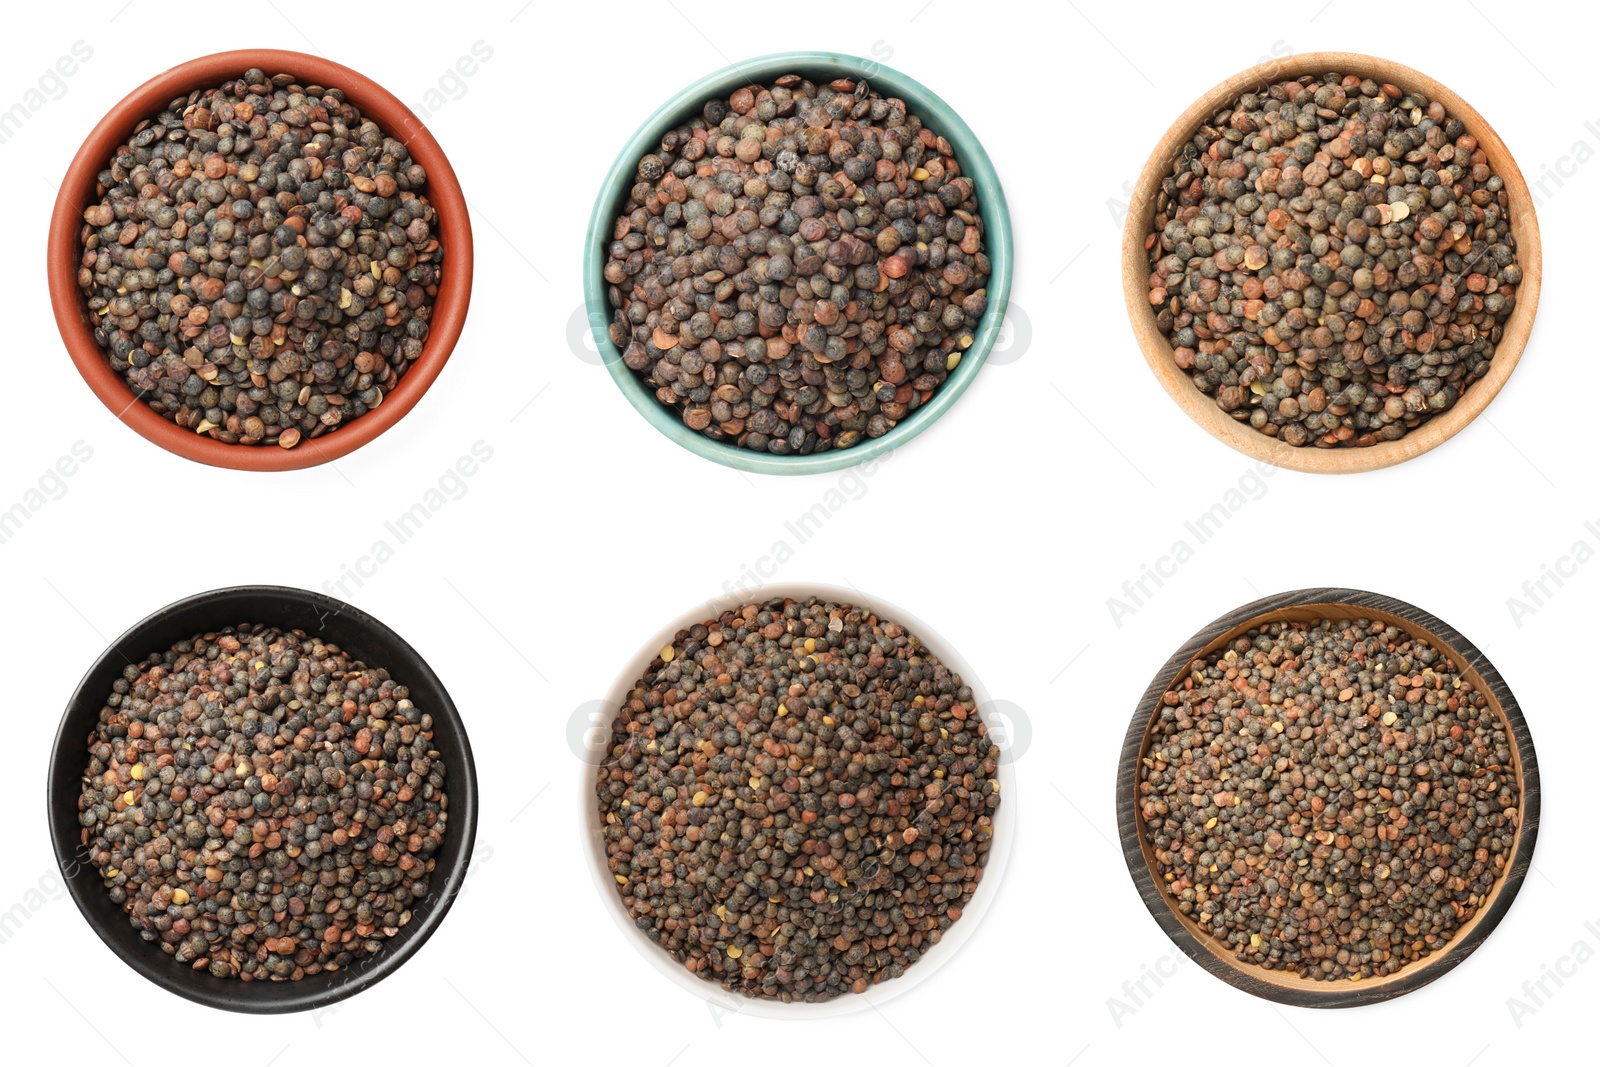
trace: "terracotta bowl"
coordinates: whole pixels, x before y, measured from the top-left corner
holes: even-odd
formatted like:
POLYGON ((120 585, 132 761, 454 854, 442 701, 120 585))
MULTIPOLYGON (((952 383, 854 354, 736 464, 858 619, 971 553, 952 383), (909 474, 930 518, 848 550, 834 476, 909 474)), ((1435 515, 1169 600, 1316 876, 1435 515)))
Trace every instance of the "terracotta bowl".
POLYGON ((1532 862, 1540 815, 1540 778, 1533 743, 1523 715, 1506 683, 1485 656, 1454 628, 1409 603, 1369 592, 1332 588, 1291 591, 1245 605, 1210 623, 1174 654, 1154 677, 1130 723, 1119 765, 1117 805, 1121 843, 1131 876, 1153 917, 1184 954, 1214 975, 1244 991, 1269 1000, 1302 1007, 1348 1007, 1384 1001, 1425 986, 1459 964, 1485 940, 1511 907, 1532 862), (1512 770, 1521 789, 1517 829, 1510 862, 1475 915, 1442 947, 1391 975, 1357 981, 1320 981, 1239 962, 1229 948, 1172 906, 1147 837, 1138 802, 1139 770, 1148 750, 1163 695, 1184 679, 1189 663, 1212 654, 1251 629, 1273 621, 1309 622, 1318 619, 1377 619, 1427 641, 1461 670, 1469 685, 1486 696, 1490 710, 1507 725, 1512 748, 1512 770))
POLYGON ((1271 60, 1226 79, 1190 106, 1161 138, 1139 177, 1125 224, 1122 259, 1125 300, 1137 340, 1152 371, 1179 406, 1213 436, 1252 458, 1290 469, 1316 473, 1348 473, 1380 469, 1427 452, 1455 435, 1488 406, 1513 372, 1527 342, 1538 306, 1542 272, 1541 243, 1532 196, 1509 150, 1487 121, 1462 98, 1434 79, 1398 63, 1357 53, 1317 52, 1271 60), (1514 307, 1485 377, 1472 384, 1452 408, 1430 419, 1398 440, 1365 447, 1295 447, 1262 433, 1222 411, 1174 361, 1172 347, 1158 327, 1148 296, 1149 265, 1144 246, 1162 183, 1182 149, 1200 126, 1244 93, 1286 80, 1330 72, 1352 74, 1420 93, 1439 102, 1476 137, 1492 168, 1505 181, 1518 260, 1523 272, 1514 307))
POLYGON ((811 583, 778 583, 720 596, 687 611, 653 633, 628 660, 589 720, 590 728, 583 737, 579 779, 582 840, 596 891, 624 938, 637 948, 646 964, 669 981, 713 1005, 715 1014, 723 1012, 770 1019, 818 1020, 877 1008, 910 991, 947 964, 974 934, 999 893, 1015 835, 1018 799, 1015 775, 1016 739, 999 715, 990 715, 995 705, 966 660, 924 622, 898 607, 854 589, 811 583), (811 596, 860 607, 904 626, 971 688, 994 745, 1001 753, 996 773, 1002 800, 994 821, 994 834, 982 877, 961 918, 900 977, 871 986, 862 994, 846 994, 816 1004, 753 998, 725 990, 717 982, 694 975, 637 926, 621 899, 608 859, 596 799, 596 773, 609 757, 613 722, 634 685, 665 644, 672 643, 677 633, 742 605, 784 598, 803 600, 811 596))
POLYGON ((51 301, 60 334, 77 368, 94 393, 121 420, 145 438, 182 457, 219 467, 256 471, 301 469, 338 459, 382 434, 413 408, 443 368, 462 330, 470 298, 473 266, 472 230, 465 200, 445 154, 421 120, 394 96, 358 72, 318 56, 280 50, 248 49, 210 55, 182 63, 145 82, 112 108, 85 140, 62 179, 48 233, 48 276, 51 301), (272 445, 230 445, 182 428, 139 401, 94 339, 90 316, 77 282, 84 208, 97 201, 96 180, 112 155, 141 122, 193 90, 213 88, 253 67, 272 75, 290 73, 302 83, 338 88, 388 135, 404 142, 429 176, 425 194, 438 213, 438 237, 445 250, 444 269, 424 350, 378 407, 336 429, 288 449, 272 445))
POLYGON ((100 654, 77 687, 61 721, 50 760, 48 787, 49 832, 63 879, 84 918, 110 950, 137 973, 171 993, 214 1008, 256 1014, 305 1011, 351 997, 395 972, 435 933, 464 885, 474 845, 478 804, 476 771, 465 725, 442 682, 416 650, 383 623, 355 607, 319 593, 285 587, 241 586, 198 594, 164 607, 128 630, 100 654), (357 658, 385 668, 410 690, 415 703, 434 717, 434 745, 444 759, 450 818, 425 899, 412 902, 413 920, 376 953, 341 971, 320 973, 297 981, 242 981, 218 978, 177 961, 140 936, 121 907, 111 900, 100 872, 88 862, 77 806, 88 758, 86 740, 97 725, 107 697, 125 667, 192 635, 244 623, 260 623, 283 629, 297 629, 335 643, 357 658))

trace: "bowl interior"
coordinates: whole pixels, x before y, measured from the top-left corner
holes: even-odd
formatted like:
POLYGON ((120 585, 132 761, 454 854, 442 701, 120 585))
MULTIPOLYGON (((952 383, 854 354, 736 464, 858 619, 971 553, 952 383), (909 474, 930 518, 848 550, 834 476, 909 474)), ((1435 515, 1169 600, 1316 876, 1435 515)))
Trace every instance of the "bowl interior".
POLYGON ((1420 987, 1453 967, 1481 943, 1507 911, 1525 875, 1537 834, 1538 774, 1531 738, 1516 702, 1503 680, 1480 652, 1446 624, 1402 602, 1352 591, 1349 598, 1296 599, 1299 594, 1284 594, 1268 609, 1263 601, 1221 621, 1225 629, 1210 628, 1172 658, 1148 690, 1134 721, 1138 747, 1132 731, 1124 757, 1118 807, 1123 809, 1124 849, 1136 848, 1149 882, 1140 884, 1148 906, 1181 947, 1206 954, 1198 960, 1215 974, 1233 973, 1229 980, 1256 994, 1300 1005, 1335 1006, 1381 1000, 1420 987), (1256 627, 1273 622, 1302 622, 1361 618, 1381 621, 1427 641, 1455 664, 1469 684, 1485 696, 1492 711, 1505 724, 1511 741, 1513 773, 1519 786, 1518 823, 1510 862, 1473 918, 1431 955, 1384 977, 1332 983, 1239 963, 1228 948, 1170 905, 1137 803, 1139 771, 1148 753, 1163 694, 1182 682, 1189 662, 1209 656, 1256 627), (1181 929, 1188 937, 1179 941, 1175 928, 1181 929))
POLYGON ((595 886, 609 914, 652 967, 682 988, 717 1005, 719 1009, 756 1017, 793 1020, 835 1017, 881 1005, 920 984, 951 959, 975 931, 1000 890, 1015 831, 1017 794, 1009 747, 1012 741, 990 722, 992 742, 1003 751, 997 771, 1002 802, 995 815, 994 834, 982 877, 960 920, 902 976, 871 987, 866 993, 840 996, 822 1003, 788 1003, 750 998, 724 990, 717 982, 697 977, 637 928, 623 904, 608 866, 595 793, 595 772, 608 756, 612 722, 623 701, 650 661, 678 632, 741 605, 785 597, 803 599, 812 596, 866 608, 905 627, 970 686, 981 713, 989 704, 989 696, 966 661, 920 619, 877 598, 869 599, 856 590, 824 585, 785 584, 765 586, 743 593, 720 596, 680 615, 676 620, 656 631, 629 660, 607 693, 593 728, 586 736, 580 779, 581 830, 595 886))
POLYGON ((289 51, 250 49, 208 55, 173 67, 144 83, 115 105, 87 137, 61 182, 49 230, 48 267, 49 288, 58 329, 79 372, 108 409, 142 436, 174 453, 210 465, 243 470, 284 470, 308 467, 339 458, 378 436, 411 410, 441 371, 461 332, 471 292, 473 256, 470 220, 460 186, 444 153, 421 120, 400 101, 369 78, 322 57, 289 51), (124 143, 139 124, 191 91, 214 87, 256 66, 269 75, 292 73, 301 84, 338 88, 388 135, 403 142, 429 175, 425 196, 436 209, 438 238, 445 251, 444 268, 424 349, 380 405, 350 423, 290 449, 269 445, 229 445, 178 427, 137 399, 93 337, 93 324, 77 281, 84 208, 96 200, 97 177, 117 147, 124 143))
POLYGON ((1537 310, 1542 278, 1542 250, 1533 199, 1509 149, 1481 114, 1457 94, 1427 75, 1398 63, 1358 53, 1322 52, 1284 57, 1253 67, 1222 82, 1191 105, 1163 136, 1141 172, 1125 223, 1122 266, 1125 301, 1140 348, 1157 378, 1188 415, 1216 437, 1244 454, 1285 468, 1309 472, 1346 473, 1380 469, 1424 453, 1454 436, 1484 409, 1506 383, 1526 346, 1537 310), (1158 194, 1173 162, 1199 127, 1244 93, 1287 80, 1331 72, 1352 74, 1420 93, 1439 102, 1475 136, 1494 170, 1505 182, 1518 260, 1524 272, 1487 376, 1472 384, 1454 406, 1396 440, 1362 448, 1295 447, 1261 433, 1223 412, 1173 360, 1171 344, 1156 326, 1156 315, 1148 300, 1149 268, 1144 243, 1154 216, 1158 194))
POLYGON ((841 469, 893 449, 910 440, 943 414, 973 381, 1001 332, 1008 302, 1014 259, 1009 215, 999 177, 976 135, 954 110, 930 89, 901 73, 871 60, 832 52, 802 51, 769 55, 741 62, 690 85, 657 110, 628 142, 609 171, 597 199, 586 238, 584 270, 585 295, 591 331, 610 375, 636 410, 663 434, 696 454, 737 469, 772 474, 807 474, 841 469), (664 133, 700 114, 706 100, 793 72, 819 83, 841 78, 866 79, 881 95, 903 99, 911 112, 951 143, 963 174, 973 179, 984 225, 985 249, 991 261, 986 312, 960 363, 932 398, 882 437, 866 440, 851 448, 801 456, 780 456, 720 443, 688 428, 676 414, 664 407, 622 359, 607 330, 613 315, 602 273, 615 220, 632 187, 639 158, 658 147, 664 133))
POLYGON ((323 595, 289 588, 255 586, 220 590, 187 598, 152 615, 118 638, 95 662, 76 689, 58 730, 49 772, 48 805, 52 843, 72 897, 95 932, 129 966, 164 989, 208 1006, 241 1012, 272 1013, 305 1010, 346 998, 392 973, 428 939, 441 922, 463 884, 474 842, 477 811, 475 768, 464 725, 444 686, 416 651, 382 623, 358 609, 323 595), (139 936, 120 906, 112 902, 82 843, 76 809, 87 758, 87 742, 113 685, 125 667, 194 634, 253 622, 302 631, 335 643, 367 663, 382 666, 411 690, 413 702, 434 715, 436 747, 445 761, 450 818, 426 900, 413 906, 413 920, 378 953, 342 971, 286 982, 223 980, 181 964, 139 936))

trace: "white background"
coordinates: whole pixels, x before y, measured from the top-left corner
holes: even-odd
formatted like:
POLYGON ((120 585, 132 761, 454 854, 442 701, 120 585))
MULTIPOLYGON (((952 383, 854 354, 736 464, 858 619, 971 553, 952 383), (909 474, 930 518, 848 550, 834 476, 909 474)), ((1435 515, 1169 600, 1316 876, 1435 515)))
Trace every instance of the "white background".
POLYGON ((1506 602, 1600 520, 1594 485, 1596 165, 1561 162, 1579 141, 1600 149, 1600 106, 1591 99, 1593 17, 1568 4, 1452 5, 1448 15, 1320 0, 1215 12, 1190 4, 976 4, 945 0, 846 5, 762 3, 384 4, 341 11, 279 1, 209 9, 117 0, 97 5, 35 4, 13 11, 0 50, 0 111, 81 39, 94 54, 0 149, 6 339, 0 357, 0 509, 11 507, 80 439, 94 457, 3 546, 6 830, 0 872, 6 1058, 152 1066, 204 1051, 244 1067, 400 1053, 413 1062, 564 1063, 603 1057, 643 1066, 804 1056, 864 1062, 1102 1064, 1244 1047, 1269 1059, 1342 1065, 1385 1057, 1451 1065, 1587 1059, 1600 972, 1593 801, 1594 600, 1600 564, 1583 565, 1544 607, 1517 620, 1506 602), (571 713, 599 695, 661 623, 724 590, 782 541, 794 552, 772 577, 853 585, 915 611, 970 660, 992 694, 1025 708, 1033 733, 1008 810, 1021 821, 1003 892, 977 934, 936 976, 879 1011, 808 1024, 722 1016, 651 971, 601 908, 580 847, 579 766, 566 741, 571 713), (480 440, 494 456, 397 556, 345 594, 414 642, 452 690, 476 742, 483 799, 477 864, 466 891, 432 941, 396 976, 328 1012, 260 1020, 218 1013, 169 996, 121 965, 83 923, 55 876, 42 809, 47 752, 67 695, 109 639, 166 602, 217 585, 265 581, 323 589, 480 440), (792 47, 854 52, 903 70, 941 93, 983 138, 1006 187, 1019 252, 1012 299, 1029 320, 937 426, 862 477, 748 478, 677 449, 633 413, 582 341, 580 269, 585 224, 600 178, 629 132, 672 91, 736 59, 792 47), (336 465, 272 476, 219 472, 168 455, 113 420, 74 372, 48 315, 43 242, 54 188, 81 139, 113 102, 158 70, 200 54, 251 45, 327 52, 425 110, 474 207, 478 282, 467 328, 444 375, 401 426, 336 465), (1558 165, 1573 175, 1541 196, 1546 278, 1538 324, 1520 368, 1488 412, 1448 445, 1394 470, 1335 479, 1255 468, 1184 418, 1145 368, 1122 311, 1117 201, 1165 127, 1196 95, 1275 51, 1369 50, 1426 70, 1473 102, 1510 144, 1531 184, 1558 165), (1439 982, 1385 1006, 1334 1013, 1282 1008, 1235 991, 1176 954, 1133 890, 1116 839, 1113 791, 1119 745, 1138 696, 1167 656, 1205 622, 1258 595, 1322 583, 1367 588, 1413 601, 1459 628, 1494 660, 1520 699, 1537 743, 1546 792, 1536 867, 1507 919, 1472 958, 1439 982), (1145 605, 1116 625, 1106 603, 1240 482, 1256 496, 1145 605), (837 489, 847 500, 819 535, 800 545, 783 526, 837 489), (1148 969, 1173 975, 1136 1005, 1122 987, 1148 969), (469 80, 446 76, 479 40, 494 52, 469 80), (1537 1005, 1522 988, 1549 968, 1571 974, 1537 1005))

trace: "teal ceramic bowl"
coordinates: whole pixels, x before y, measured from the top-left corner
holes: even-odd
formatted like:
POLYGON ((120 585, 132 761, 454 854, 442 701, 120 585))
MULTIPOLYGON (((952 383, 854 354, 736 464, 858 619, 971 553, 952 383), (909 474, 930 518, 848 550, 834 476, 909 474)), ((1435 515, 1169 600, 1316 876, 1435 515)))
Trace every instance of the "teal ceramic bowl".
POLYGON ((683 89, 657 110, 625 145, 607 175, 588 224, 584 262, 585 296, 590 329, 608 372, 635 409, 660 432, 697 455, 740 470, 768 474, 813 474, 846 468, 897 448, 930 426, 951 407, 980 371, 1000 332, 1006 313, 1014 259, 1010 220, 1001 184, 990 160, 973 131, 943 99, 914 79, 869 59, 830 52, 796 51, 764 56, 733 65, 683 89), (765 83, 790 72, 820 83, 842 78, 866 79, 880 94, 904 99, 909 111, 950 142, 963 173, 974 180, 992 269, 986 313, 960 363, 930 400, 880 438, 869 439, 851 448, 808 455, 773 455, 715 441, 687 427, 676 413, 660 404, 642 380, 625 365, 607 330, 613 314, 602 273, 614 222, 634 182, 638 159, 658 147, 663 134, 699 114, 707 100, 755 83, 765 83))

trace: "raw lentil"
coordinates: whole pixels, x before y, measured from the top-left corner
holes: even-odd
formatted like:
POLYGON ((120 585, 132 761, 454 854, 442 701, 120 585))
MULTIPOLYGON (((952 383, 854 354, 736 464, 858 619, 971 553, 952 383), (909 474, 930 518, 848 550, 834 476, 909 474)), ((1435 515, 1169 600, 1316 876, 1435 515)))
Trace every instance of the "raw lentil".
POLYGON ((627 364, 689 427, 715 440, 783 456, 846 448, 885 434, 937 392, 972 341, 987 304, 986 281, 991 271, 973 181, 964 175, 948 141, 925 127, 900 99, 882 97, 865 81, 842 79, 819 85, 793 74, 707 102, 700 115, 672 130, 638 163, 637 179, 615 224, 604 275, 614 316, 609 335, 627 364))
POLYGON ((983 873, 1000 799, 996 774, 998 758, 968 687, 905 629, 864 609, 812 599, 754 602, 678 633, 637 682, 612 725, 609 758, 597 773, 596 789, 610 871, 635 925, 698 976, 749 997, 816 1003, 900 976, 959 919, 983 873))
POLYGON ((88 741, 88 759, 79 805, 82 840, 110 895, 143 938, 194 969, 241 980, 293 980, 343 967, 380 949, 412 919, 412 908, 425 899, 448 820, 444 765, 432 745, 433 717, 412 704, 406 687, 335 646, 296 631, 250 626, 199 635, 123 669, 88 741))
POLYGON ((1266 624, 1231 642, 1223 651, 1193 662, 1183 680, 1165 695, 1141 766, 1138 800, 1142 832, 1154 853, 1160 878, 1173 906, 1244 963, 1318 980, 1357 980, 1391 974, 1441 949, 1476 914, 1512 861, 1521 801, 1508 726, 1456 664, 1428 643, 1380 620, 1266 624))
POLYGON ((216 89, 192 92, 139 126, 99 175, 98 200, 85 208, 78 282, 94 322, 95 338, 134 393, 158 413, 182 426, 226 443, 296 446, 377 408, 424 348, 441 271, 435 212, 423 195, 427 176, 405 147, 359 113, 338 88, 299 85, 291 75, 250 70, 216 89))
POLYGON ((1505 184, 1466 125, 1420 93, 1346 74, 1288 80, 1242 96, 1204 125, 1186 145, 1162 184, 1148 238, 1149 298, 1178 365, 1229 415, 1293 446, 1362 447, 1397 439, 1450 407, 1488 371, 1521 280, 1505 184))

